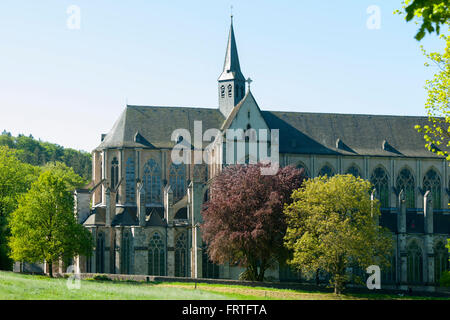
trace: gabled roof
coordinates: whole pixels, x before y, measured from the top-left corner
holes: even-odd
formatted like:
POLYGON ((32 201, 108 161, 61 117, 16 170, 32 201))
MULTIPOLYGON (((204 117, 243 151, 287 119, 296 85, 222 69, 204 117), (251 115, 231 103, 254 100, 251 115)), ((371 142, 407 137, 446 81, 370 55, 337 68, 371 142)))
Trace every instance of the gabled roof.
POLYGON ((230 114, 226 119, 219 130, 223 130, 221 131, 228 129, 231 125, 234 119, 243 105, 247 102, 253 103, 259 111, 261 114, 261 110, 258 105, 255 98, 254 97, 250 90, 248 90, 246 94, 242 100, 233 108, 230 114))

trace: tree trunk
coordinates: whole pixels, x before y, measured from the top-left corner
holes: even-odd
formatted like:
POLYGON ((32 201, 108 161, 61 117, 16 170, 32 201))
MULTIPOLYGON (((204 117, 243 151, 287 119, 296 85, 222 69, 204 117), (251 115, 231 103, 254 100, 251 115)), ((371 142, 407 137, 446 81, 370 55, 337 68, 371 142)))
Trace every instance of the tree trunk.
POLYGON ((257 281, 261 282, 264 281, 264 277, 265 271, 264 269, 261 269, 260 272, 257 277, 257 281))
POLYGON ((49 270, 49 274, 50 278, 53 278, 53 265, 52 261, 50 261, 48 262, 49 270))
POLYGON ((339 286, 337 282, 335 282, 334 290, 334 294, 337 295, 341 294, 340 293, 339 286))

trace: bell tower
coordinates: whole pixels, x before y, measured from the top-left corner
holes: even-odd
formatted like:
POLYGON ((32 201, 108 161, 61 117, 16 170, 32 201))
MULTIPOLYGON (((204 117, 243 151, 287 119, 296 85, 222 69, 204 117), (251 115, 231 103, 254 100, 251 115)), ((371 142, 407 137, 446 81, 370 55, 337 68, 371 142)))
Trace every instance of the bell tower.
POLYGON ((231 23, 226 52, 223 71, 218 79, 219 109, 226 119, 233 109, 242 99, 245 95, 245 79, 240 69, 239 59, 238 55, 233 26, 233 16, 231 16, 231 23))

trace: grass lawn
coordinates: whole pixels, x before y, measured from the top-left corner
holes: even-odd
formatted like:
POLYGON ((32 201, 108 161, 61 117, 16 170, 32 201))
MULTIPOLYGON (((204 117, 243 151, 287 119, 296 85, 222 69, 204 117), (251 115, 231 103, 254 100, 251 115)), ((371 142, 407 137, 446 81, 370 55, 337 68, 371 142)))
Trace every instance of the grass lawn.
POLYGON ((51 279, 45 276, 31 275, 26 275, 0 271, 0 300, 19 299, 84 300, 150 300, 154 299, 159 300, 225 300, 229 299, 246 300, 323 300, 338 299, 342 300, 359 299, 431 299, 426 297, 404 297, 396 295, 366 294, 344 294, 336 297, 333 293, 254 287, 250 287, 234 285, 198 284, 196 290, 193 283, 148 283, 117 281, 103 281, 81 280, 81 289, 68 289, 67 284, 67 279, 51 279))

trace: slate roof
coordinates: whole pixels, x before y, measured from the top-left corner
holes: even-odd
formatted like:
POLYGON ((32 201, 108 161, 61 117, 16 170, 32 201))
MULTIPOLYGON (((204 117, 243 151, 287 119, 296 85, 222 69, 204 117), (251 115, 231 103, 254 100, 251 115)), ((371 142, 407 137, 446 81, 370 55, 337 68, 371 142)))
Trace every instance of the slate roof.
POLYGON ((343 155, 383 156, 396 157, 439 157, 425 148, 425 141, 422 134, 414 128, 417 124, 425 125, 428 121, 428 117, 398 116, 372 115, 342 114, 316 113, 276 112, 262 111, 263 116, 271 129, 280 128, 280 153, 297 153, 343 155), (385 142, 385 147, 383 150, 383 142, 385 142), (338 138, 340 142, 337 148, 338 138))
MULTIPOLYGON (((116 214, 111 222, 111 226, 127 226, 140 225, 137 217, 137 207, 116 207, 116 214)), ((166 222, 164 219, 164 208, 160 207, 150 207, 146 209, 146 226, 167 226, 166 222)), ((91 211, 91 215, 83 222, 83 225, 90 226, 105 225, 106 207, 96 207, 91 211)))
POLYGON ((139 225, 139 222, 136 216, 137 211, 136 207, 120 207, 116 208, 116 214, 111 222, 111 225, 114 226, 120 225, 121 226, 126 226, 139 225))
MULTIPOLYGON (((426 149, 423 135, 414 129, 415 125, 427 123, 428 117, 369 115, 318 113, 261 111, 266 122, 270 128, 280 130, 280 153, 334 155, 381 156, 396 157, 425 157, 434 158, 439 157, 426 149)), ((169 107, 141 106, 128 105, 117 121, 96 150, 107 148, 130 147, 153 148, 171 148, 176 144, 171 139, 171 134, 175 129, 184 128, 189 130, 193 139, 194 120, 202 121, 203 132, 210 128, 220 128, 226 124, 225 119, 218 108, 169 107)), ((204 142, 205 147, 211 142, 204 142)))
POLYGON ((164 219, 164 208, 156 207, 154 208, 147 208, 147 212, 146 212, 148 217, 146 220, 146 226, 161 226, 163 227, 167 225, 166 221, 164 219))
MULTIPOLYGON (((154 148, 172 148, 176 143, 170 139, 172 132, 176 129, 188 129, 191 133, 193 139, 194 120, 202 121, 203 131, 209 128, 220 128, 225 119, 218 109, 175 107, 148 107, 128 105, 96 150, 100 150, 104 148, 131 147, 154 148)), ((209 145, 205 141, 204 146, 209 145)))

